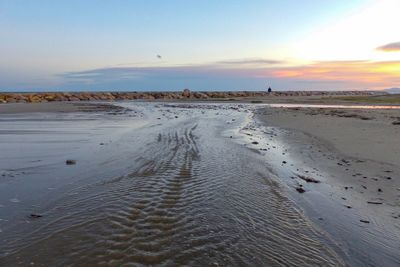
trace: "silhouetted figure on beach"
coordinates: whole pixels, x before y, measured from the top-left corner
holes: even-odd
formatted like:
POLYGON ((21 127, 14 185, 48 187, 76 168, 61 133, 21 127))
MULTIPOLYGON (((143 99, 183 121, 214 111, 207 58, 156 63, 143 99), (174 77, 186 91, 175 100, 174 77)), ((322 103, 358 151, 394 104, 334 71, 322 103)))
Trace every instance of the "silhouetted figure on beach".
POLYGON ((271 93, 272 91, 271 87, 268 88, 268 93, 271 93))

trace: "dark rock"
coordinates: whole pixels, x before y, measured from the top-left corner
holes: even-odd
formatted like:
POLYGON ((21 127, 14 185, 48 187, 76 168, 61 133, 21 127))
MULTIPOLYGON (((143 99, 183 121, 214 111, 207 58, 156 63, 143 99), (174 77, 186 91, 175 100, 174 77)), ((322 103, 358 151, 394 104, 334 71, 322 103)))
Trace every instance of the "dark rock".
POLYGON ((297 186, 296 191, 300 193, 304 193, 305 192, 304 188, 300 187, 298 187, 297 186))
POLYGON ((69 159, 67 160, 66 161, 66 165, 75 165, 76 164, 76 160, 73 160, 69 159))
POLYGON ((189 98, 191 95, 191 91, 188 89, 184 89, 182 93, 182 96, 185 97, 189 98))
POLYGON ((299 178, 309 183, 320 183, 320 181, 314 178, 308 176, 298 175, 297 175, 299 178))
POLYGON ((380 201, 379 201, 367 201, 368 204, 374 204, 379 205, 384 203, 380 201))
POLYGON ((35 219, 43 217, 42 215, 33 213, 29 215, 30 218, 35 219))

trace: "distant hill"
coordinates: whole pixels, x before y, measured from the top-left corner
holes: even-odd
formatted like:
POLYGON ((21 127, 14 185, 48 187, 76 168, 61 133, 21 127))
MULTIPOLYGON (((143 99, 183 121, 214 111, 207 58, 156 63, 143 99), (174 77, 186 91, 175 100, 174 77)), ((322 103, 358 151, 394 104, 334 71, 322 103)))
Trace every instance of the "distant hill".
POLYGON ((390 89, 385 89, 385 91, 391 94, 400 94, 400 88, 388 88, 390 89))

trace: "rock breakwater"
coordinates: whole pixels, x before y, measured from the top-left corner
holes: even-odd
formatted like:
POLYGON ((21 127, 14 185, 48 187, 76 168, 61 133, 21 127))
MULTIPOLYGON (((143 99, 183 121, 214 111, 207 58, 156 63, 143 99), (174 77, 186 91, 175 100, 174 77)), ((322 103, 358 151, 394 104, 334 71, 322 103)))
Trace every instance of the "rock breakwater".
POLYGON ((194 99, 224 99, 250 97, 284 97, 307 96, 333 96, 344 95, 348 96, 357 95, 371 95, 382 94, 382 92, 372 91, 287 91, 271 92, 271 93, 260 91, 216 91, 196 92, 186 89, 182 92, 46 92, 24 93, 0 93, 0 103, 34 103, 60 101, 110 101, 133 100, 141 99, 144 100, 154 100, 158 99, 165 100, 194 99))

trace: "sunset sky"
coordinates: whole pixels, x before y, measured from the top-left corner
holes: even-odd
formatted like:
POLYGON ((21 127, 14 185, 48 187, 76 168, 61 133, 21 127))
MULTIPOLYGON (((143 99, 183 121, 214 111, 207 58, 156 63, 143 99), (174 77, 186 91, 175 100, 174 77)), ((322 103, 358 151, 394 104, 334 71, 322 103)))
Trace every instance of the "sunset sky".
POLYGON ((369 1, 353 0, 321 0, 289 1, 246 0, 209 1, 199 0, 139 1, 115 0, 111 1, 89 0, 46 0, 36 1, 0 0, 0 91, 64 90, 179 90, 186 88, 197 90, 263 90, 269 86, 277 90, 345 90, 382 89, 400 86, 400 0, 369 1))

